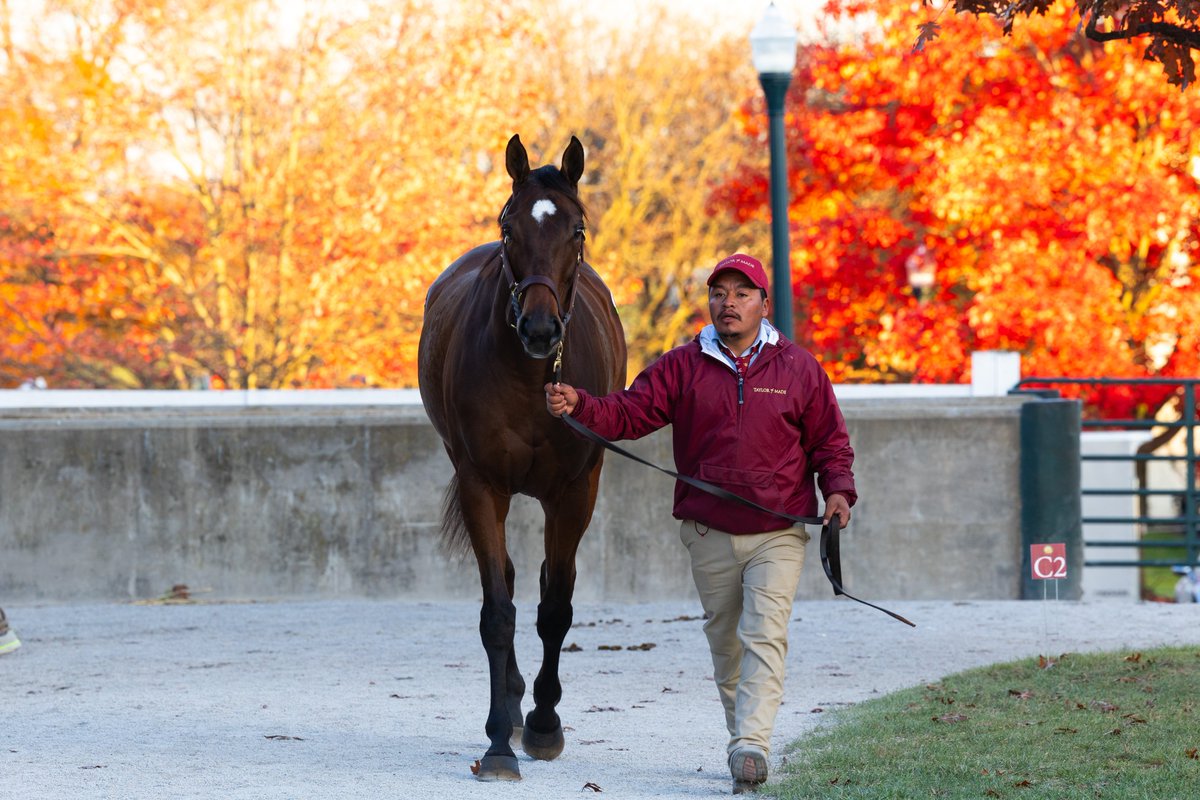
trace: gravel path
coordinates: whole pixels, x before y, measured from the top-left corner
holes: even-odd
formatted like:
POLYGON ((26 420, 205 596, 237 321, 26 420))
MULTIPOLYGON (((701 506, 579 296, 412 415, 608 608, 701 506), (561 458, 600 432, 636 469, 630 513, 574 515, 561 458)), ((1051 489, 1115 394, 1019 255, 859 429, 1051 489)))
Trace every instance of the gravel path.
MULTIPOLYGON (((477 784, 469 769, 485 748, 486 663, 477 633, 477 603, 331 601, 171 605, 4 606, 25 647, 0 659, 4 720, 0 728, 0 795, 13 800, 56 798, 254 798, 364 798, 543 798, 591 795, 598 787, 605 797, 676 799, 728 795, 723 723, 696 604, 578 605, 563 662, 565 752, 553 763, 521 757, 522 783, 477 784)), ((775 750, 830 718, 828 711, 977 665, 1043 654, 1200 643, 1200 606, 1056 602, 884 603, 918 623, 916 630, 848 601, 798 602, 791 629, 788 684, 774 739, 775 750)), ((541 656, 530 607, 519 608, 518 654, 529 684, 541 656)))

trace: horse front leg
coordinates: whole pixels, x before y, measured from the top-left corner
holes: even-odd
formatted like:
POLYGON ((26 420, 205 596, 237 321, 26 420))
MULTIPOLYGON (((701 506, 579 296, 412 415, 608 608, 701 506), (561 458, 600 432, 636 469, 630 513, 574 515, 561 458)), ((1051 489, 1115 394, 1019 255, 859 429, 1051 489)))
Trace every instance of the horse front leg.
MULTIPOLYGON (((521 778, 517 759, 511 745, 514 723, 510 710, 510 696, 517 683, 522 694, 525 685, 516 667, 514 644, 516 612, 512 599, 512 567, 506 549, 503 522, 508 510, 509 499, 495 493, 482 484, 460 481, 460 503, 478 564, 483 595, 479 630, 489 667, 490 703, 485 729, 491 744, 480 761, 476 776, 479 781, 515 781, 521 778)), ((518 715, 520 696, 516 705, 518 715)))
POLYGON ((576 576, 575 559, 579 544, 590 520, 598 486, 599 468, 598 464, 587 478, 569 486, 559 498, 542 504, 546 514, 545 541, 546 558, 541 570, 541 596, 537 616, 537 630, 543 645, 542 665, 534 682, 534 707, 526 717, 522 743, 523 750, 535 759, 548 760, 556 758, 565 747, 561 721, 555 709, 561 699, 562 689, 559 677, 559 665, 562 646, 573 619, 572 599, 576 576))
MULTIPOLYGON (((506 679, 506 705, 512 729, 510 736, 510 747, 515 748, 521 745, 524 728, 524 718, 520 708, 526 687, 525 681, 519 670, 514 647, 510 648, 506 679)), ((510 600, 514 597, 515 589, 515 569, 510 557, 506 559, 506 583, 510 600)))

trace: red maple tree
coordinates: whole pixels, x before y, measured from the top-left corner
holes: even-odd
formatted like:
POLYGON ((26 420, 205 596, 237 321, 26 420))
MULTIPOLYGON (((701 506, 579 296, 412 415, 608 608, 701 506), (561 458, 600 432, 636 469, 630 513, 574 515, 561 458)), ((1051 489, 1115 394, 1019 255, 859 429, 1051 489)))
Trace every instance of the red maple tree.
MULTIPOLYGON (((968 378, 970 351, 998 349, 1020 351, 1025 374, 1128 377, 1195 374, 1200 365, 1195 334, 1184 324, 1200 310, 1200 238, 1198 234, 1200 156, 1192 133, 1200 122, 1200 98, 1171 89, 1128 48, 1104 48, 1068 24, 1069 9, 1059 5, 1017 29, 1002 47, 1000 25, 963 14, 942 23, 940 48, 913 52, 910 32, 922 21, 923 10, 880 0, 828 6, 836 25, 873 15, 857 36, 843 41, 831 37, 801 47, 786 112, 798 338, 819 354, 836 380, 955 382, 968 378), (933 269, 934 284, 920 293, 909 283, 908 266, 933 269)), ((748 162, 738 177, 721 188, 713 200, 743 219, 767 214, 763 164, 748 162)), ((1112 415, 1150 414, 1162 400, 1161 392, 1092 394, 1112 415)), ((747 136, 765 138, 761 100, 753 99, 740 111, 747 136)))
MULTIPOLYGON (((1081 29, 1088 38, 1095 42, 1144 41, 1143 59, 1161 64, 1168 82, 1185 89, 1195 81, 1195 65, 1192 50, 1200 47, 1200 17, 1192 0, 1123 0, 1119 3, 1100 0, 1073 0, 1074 13, 1067 22, 1081 29)), ((950 0, 942 9, 953 8, 955 12, 990 16, 999 22, 1005 34, 1011 34, 1017 18, 1046 15, 1054 5, 1054 0, 950 0)), ((919 24, 918 48, 937 36, 941 29, 937 19, 919 24)), ((934 7, 932 0, 921 0, 926 6, 934 7)))

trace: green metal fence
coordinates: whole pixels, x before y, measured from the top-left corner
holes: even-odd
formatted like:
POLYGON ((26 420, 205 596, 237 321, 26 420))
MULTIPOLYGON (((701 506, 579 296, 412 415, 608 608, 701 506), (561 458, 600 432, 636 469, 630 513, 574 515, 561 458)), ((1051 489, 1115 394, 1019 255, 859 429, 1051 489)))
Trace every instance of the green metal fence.
POLYGON ((1152 419, 1103 419, 1086 412, 1081 423, 1082 430, 1144 430, 1183 429, 1183 454, 1166 454, 1155 452, 1124 455, 1081 455, 1083 461, 1184 462, 1184 484, 1182 488, 1155 488, 1145 484, 1129 489, 1093 488, 1083 485, 1080 492, 1085 496, 1177 497, 1178 513, 1169 515, 1082 516, 1083 524, 1132 524, 1166 533, 1153 539, 1139 538, 1133 541, 1107 540, 1084 540, 1084 546, 1096 548, 1139 548, 1143 556, 1140 560, 1088 559, 1084 566, 1200 566, 1200 503, 1198 499, 1198 456, 1200 420, 1197 416, 1197 389, 1200 379, 1147 378, 1143 379, 1029 377, 1021 380, 1014 389, 1023 392, 1058 386, 1128 387, 1135 390, 1139 387, 1171 388, 1179 401, 1180 415, 1177 421, 1160 421, 1152 419), (1166 548, 1180 548, 1185 555, 1183 559, 1144 557, 1147 550, 1162 551, 1166 548))

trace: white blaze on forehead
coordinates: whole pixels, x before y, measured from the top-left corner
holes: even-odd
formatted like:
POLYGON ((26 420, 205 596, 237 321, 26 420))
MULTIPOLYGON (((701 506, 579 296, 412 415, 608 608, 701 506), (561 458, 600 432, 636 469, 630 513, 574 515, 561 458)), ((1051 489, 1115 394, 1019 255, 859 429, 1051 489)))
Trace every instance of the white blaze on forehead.
POLYGON ((557 209, 554 203, 548 199, 540 199, 534 203, 531 214, 540 226, 546 217, 554 215, 557 209))

